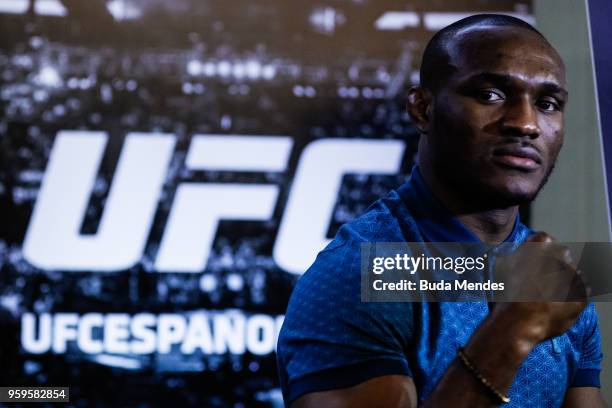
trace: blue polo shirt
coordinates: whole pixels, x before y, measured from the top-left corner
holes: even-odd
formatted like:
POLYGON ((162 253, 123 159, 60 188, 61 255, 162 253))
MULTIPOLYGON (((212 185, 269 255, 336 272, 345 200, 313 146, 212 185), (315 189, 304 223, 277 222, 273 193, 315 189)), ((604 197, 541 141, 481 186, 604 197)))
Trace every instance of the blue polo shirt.
MULTIPOLYGON (((282 392, 286 404, 307 393, 349 387, 379 376, 396 374, 410 376, 414 381, 420 402, 427 398, 455 358, 458 348, 465 345, 489 311, 489 304, 485 301, 413 303, 360 301, 360 242, 481 242, 478 238, 450 213, 429 191, 416 166, 409 181, 369 207, 364 214, 341 227, 336 236, 299 280, 292 294, 278 342, 277 356, 282 392)), ((562 335, 543 342, 534 348, 518 370, 509 394, 511 401, 507 407, 557 407, 561 405, 568 387, 600 387, 599 374, 602 357, 597 315, 593 304, 589 304, 572 327, 562 335)), ((533 232, 517 220, 507 242, 522 242, 533 232)))

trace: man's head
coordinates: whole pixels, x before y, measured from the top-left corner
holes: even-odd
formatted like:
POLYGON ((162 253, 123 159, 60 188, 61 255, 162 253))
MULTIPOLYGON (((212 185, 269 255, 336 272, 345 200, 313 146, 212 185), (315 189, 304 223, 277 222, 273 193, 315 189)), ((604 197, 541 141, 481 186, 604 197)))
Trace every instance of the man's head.
POLYGON ((421 86, 410 89, 408 108, 412 118, 422 132, 418 159, 423 172, 432 176, 444 188, 461 197, 477 197, 487 207, 507 207, 531 201, 545 182, 552 169, 563 142, 563 110, 567 97, 564 65, 558 54, 541 34, 530 25, 513 17, 498 15, 475 15, 459 21, 438 32, 429 43, 424 53, 421 69, 421 86))

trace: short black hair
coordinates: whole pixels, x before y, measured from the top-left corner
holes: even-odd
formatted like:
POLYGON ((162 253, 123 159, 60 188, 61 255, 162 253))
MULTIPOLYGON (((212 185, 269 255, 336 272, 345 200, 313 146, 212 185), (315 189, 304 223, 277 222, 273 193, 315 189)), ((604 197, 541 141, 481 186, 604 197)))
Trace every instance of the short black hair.
POLYGON ((447 26, 440 30, 431 38, 426 47, 423 54, 420 70, 420 85, 435 93, 449 74, 449 56, 447 50, 447 43, 455 36, 457 32, 466 28, 481 26, 493 26, 497 27, 508 26, 526 29, 536 33, 546 41, 545 37, 535 28, 528 23, 518 18, 509 15, 497 14, 477 14, 459 20, 447 26))

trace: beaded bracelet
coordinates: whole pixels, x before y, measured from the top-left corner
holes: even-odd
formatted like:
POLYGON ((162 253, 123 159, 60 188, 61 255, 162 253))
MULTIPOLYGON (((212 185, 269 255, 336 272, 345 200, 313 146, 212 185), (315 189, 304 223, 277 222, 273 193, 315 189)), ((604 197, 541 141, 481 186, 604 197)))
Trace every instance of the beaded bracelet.
POLYGON ((457 353, 461 360, 464 366, 496 397, 498 398, 501 403, 510 403, 510 398, 499 391, 486 379, 468 358, 465 353, 462 347, 460 347, 457 353))

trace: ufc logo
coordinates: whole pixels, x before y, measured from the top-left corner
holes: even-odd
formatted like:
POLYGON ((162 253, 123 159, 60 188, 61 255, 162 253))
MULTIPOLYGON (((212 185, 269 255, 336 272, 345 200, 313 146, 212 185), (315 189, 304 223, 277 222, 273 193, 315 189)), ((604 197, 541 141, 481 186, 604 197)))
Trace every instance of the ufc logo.
MULTIPOLYGON (((176 140, 173 134, 130 133, 126 136, 97 232, 93 235, 83 235, 79 232, 108 138, 106 132, 86 131, 60 131, 57 135, 24 240, 23 250, 25 259, 37 268, 53 270, 114 272, 132 267, 141 259, 152 224, 176 140)), ((303 273, 313 261, 316 253, 328 243, 326 235, 343 175, 347 173, 392 174, 399 171, 405 143, 397 140, 339 139, 321 139, 312 142, 303 150, 294 178, 273 251, 274 260, 282 269, 295 274, 303 273)), ((196 273, 204 271, 220 219, 270 221, 280 190, 276 184, 178 183, 155 262, 156 271, 196 273)), ((285 172, 293 142, 292 138, 281 136, 193 135, 185 161, 185 167, 194 170, 271 172, 285 172)))

